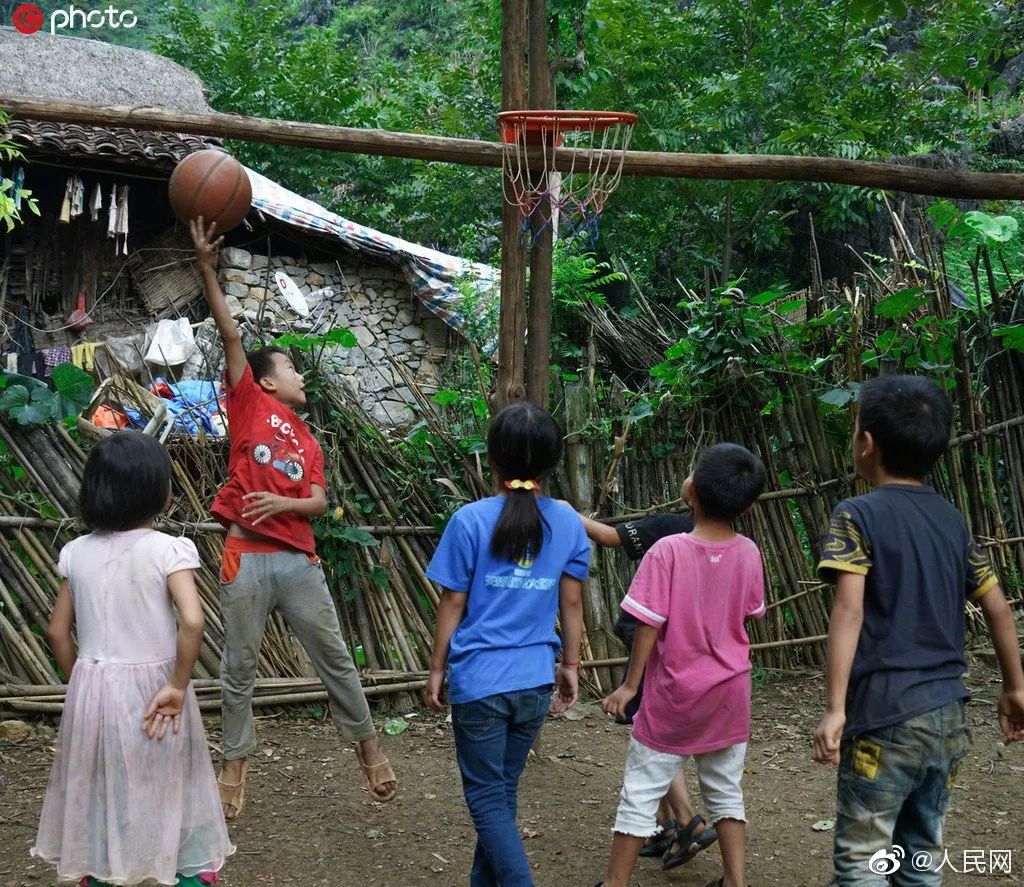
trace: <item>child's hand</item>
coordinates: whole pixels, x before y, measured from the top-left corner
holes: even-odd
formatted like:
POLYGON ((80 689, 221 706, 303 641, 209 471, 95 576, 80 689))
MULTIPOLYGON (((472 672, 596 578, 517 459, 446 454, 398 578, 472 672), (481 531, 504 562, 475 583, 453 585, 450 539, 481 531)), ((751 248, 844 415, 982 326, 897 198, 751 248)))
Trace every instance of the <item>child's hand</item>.
POLYGON ((630 688, 623 684, 605 699, 602 706, 603 710, 607 715, 619 718, 626 718, 626 708, 636 695, 636 690, 630 688))
POLYGON ((814 735, 812 757, 816 762, 824 764, 830 763, 838 765, 840 761, 840 750, 842 734, 846 719, 845 713, 835 712, 825 712, 814 735))
POLYGON ((566 666, 560 664, 557 672, 556 683, 558 691, 558 696, 552 704, 552 710, 557 713, 563 713, 573 707, 578 699, 578 671, 576 666, 566 666))
POLYGON ((444 671, 440 671, 430 670, 428 677, 426 687, 424 691, 425 700, 428 707, 437 711, 445 711, 444 690, 444 671))
POLYGON ((205 227, 203 217, 189 220, 189 227, 197 255, 198 265, 214 268, 216 264, 217 253, 224 240, 223 236, 215 238, 217 225, 215 221, 205 227))
POLYGON ((162 740, 165 736, 168 725, 172 725, 172 731, 175 735, 179 732, 181 715, 183 708, 185 696, 185 691, 166 683, 154 696, 144 715, 143 730, 150 739, 162 740))
POLYGON ((1007 743, 1018 741, 1024 741, 1024 691, 1004 691, 999 698, 997 709, 1000 727, 1007 743))
POLYGON ((253 521, 251 526, 256 526, 268 517, 291 511, 293 506, 293 500, 288 497, 278 495, 268 492, 256 492, 243 495, 244 504, 241 518, 253 521))

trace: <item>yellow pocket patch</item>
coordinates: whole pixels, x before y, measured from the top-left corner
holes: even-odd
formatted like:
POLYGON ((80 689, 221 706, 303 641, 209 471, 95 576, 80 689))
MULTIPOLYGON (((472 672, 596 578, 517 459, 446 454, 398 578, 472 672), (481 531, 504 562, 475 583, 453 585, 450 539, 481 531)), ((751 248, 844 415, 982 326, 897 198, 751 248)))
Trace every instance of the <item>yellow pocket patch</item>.
POLYGON ((881 755, 881 746, 865 740, 858 739, 855 744, 853 766, 856 773, 870 780, 874 780, 878 773, 881 755))
POLYGON ((958 773, 959 765, 953 767, 948 777, 945 788, 948 791, 952 790, 956 778, 958 773))

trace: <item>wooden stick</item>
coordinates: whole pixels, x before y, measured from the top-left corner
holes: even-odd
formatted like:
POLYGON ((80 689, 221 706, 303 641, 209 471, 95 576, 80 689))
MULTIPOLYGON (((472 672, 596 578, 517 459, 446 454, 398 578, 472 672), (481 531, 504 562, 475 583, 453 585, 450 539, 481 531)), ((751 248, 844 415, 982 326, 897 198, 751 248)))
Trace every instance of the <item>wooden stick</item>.
MULTIPOLYGON (((13 117, 106 127, 186 133, 377 156, 391 156, 486 167, 501 167, 505 148, 500 143, 366 129, 359 129, 216 113, 194 114, 149 107, 91 106, 19 96, 0 96, 0 107, 13 117)), ((982 173, 920 168, 894 164, 823 157, 734 154, 706 154, 628 151, 624 158, 623 175, 728 180, 817 181, 948 197, 983 199, 1024 199, 1024 177, 1006 173, 982 173)), ((554 167, 564 173, 587 165, 590 151, 562 148, 554 152, 554 167)))
MULTIPOLYGON (((798 646, 825 641, 829 637, 825 634, 802 638, 790 639, 749 645, 752 651, 798 646)), ((628 664, 630 657, 613 658, 581 661, 580 668, 601 668, 613 666, 623 666, 628 664)))
MULTIPOLYGON (((15 528, 35 528, 76 529, 77 518, 56 519, 22 516, 0 516, 0 528, 10 527, 15 528)), ((166 520, 156 522, 155 528, 182 535, 225 534, 227 529, 217 522, 183 522, 166 520)), ((388 526, 375 526, 369 525, 352 527, 375 536, 411 536, 416 535, 439 536, 437 529, 431 526, 414 526, 410 525, 388 526)))

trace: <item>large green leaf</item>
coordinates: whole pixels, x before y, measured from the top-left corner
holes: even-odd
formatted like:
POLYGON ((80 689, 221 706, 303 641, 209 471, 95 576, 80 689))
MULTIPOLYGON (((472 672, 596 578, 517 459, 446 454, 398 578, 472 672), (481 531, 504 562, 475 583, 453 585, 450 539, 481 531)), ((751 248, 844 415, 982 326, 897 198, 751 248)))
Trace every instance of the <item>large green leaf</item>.
POLYGON ((6 388, 0 398, 0 409, 20 424, 25 426, 44 423, 51 418, 54 405, 54 395, 46 388, 35 388, 30 392, 24 385, 13 385, 6 388))
POLYGON ((1000 243, 1007 243, 1016 236, 1018 229, 1018 223, 1015 218, 1008 216, 994 216, 981 211, 970 211, 963 216, 962 225, 979 235, 982 239, 1000 243))
POLYGON ((914 287, 899 291, 878 302, 875 307, 875 313, 879 316, 894 319, 900 319, 921 308, 925 302, 923 287, 914 287))
POLYGON ((54 397, 53 418, 62 419, 78 416, 88 404, 92 396, 94 384, 92 376, 72 363, 64 363, 53 368, 51 376, 55 391, 54 397))
POLYGON ((829 391, 819 396, 819 400, 827 404, 839 407, 846 405, 854 398, 854 394, 849 388, 838 388, 829 391))
POLYGON ((1024 324, 1020 325, 1008 326, 994 329, 993 334, 1001 338, 1004 347, 1019 351, 1024 352, 1024 324))

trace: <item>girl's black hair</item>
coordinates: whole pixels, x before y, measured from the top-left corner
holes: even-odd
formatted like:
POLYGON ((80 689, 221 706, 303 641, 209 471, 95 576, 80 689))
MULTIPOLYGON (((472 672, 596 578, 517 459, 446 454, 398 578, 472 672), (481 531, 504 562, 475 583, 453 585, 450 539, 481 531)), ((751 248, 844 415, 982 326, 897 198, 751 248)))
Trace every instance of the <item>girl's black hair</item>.
MULTIPOLYGON (((553 418, 546 412, 530 402, 523 401, 506 406, 492 419, 488 434, 488 456, 501 481, 520 480, 542 480, 554 470, 561 458, 563 447, 563 434, 553 418)), ((533 491, 506 489, 504 505, 491 541, 491 551, 494 556, 517 562, 536 557, 543 544, 544 521, 533 491)))
POLYGON ((163 511, 167 507, 170 490, 171 460, 161 444, 153 437, 134 431, 117 432, 100 442, 91 452, 86 463, 79 498, 80 517, 90 530, 113 532, 137 528, 163 511))

